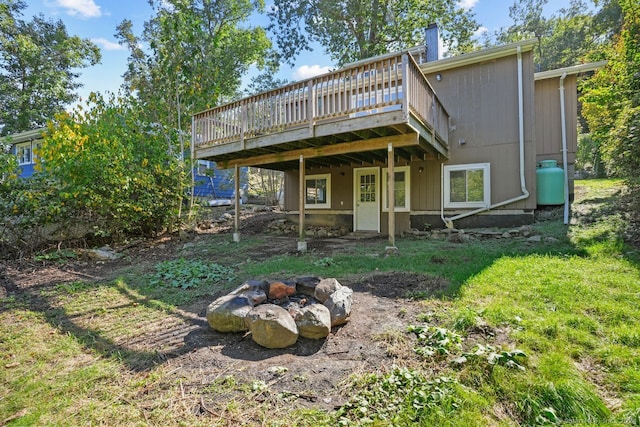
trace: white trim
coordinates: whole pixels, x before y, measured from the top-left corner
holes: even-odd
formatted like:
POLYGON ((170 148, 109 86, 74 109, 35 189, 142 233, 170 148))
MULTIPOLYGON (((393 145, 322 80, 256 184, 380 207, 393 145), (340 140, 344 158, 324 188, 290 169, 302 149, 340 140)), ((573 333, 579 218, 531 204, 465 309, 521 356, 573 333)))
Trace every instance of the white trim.
POLYGON ((27 141, 29 142, 24 142, 15 144, 15 155, 20 166, 25 165, 30 165, 35 163, 34 159, 33 146, 32 141, 27 141), (26 147, 29 153, 27 161, 24 161, 24 154, 20 155, 20 151, 21 149, 23 154, 26 147))
POLYGON ((594 71, 607 65, 608 61, 601 61, 597 62, 587 63, 573 66, 540 72, 534 74, 534 79, 535 81, 561 77, 561 76, 565 74, 569 75, 578 74, 585 72, 594 71))
POLYGON ((490 163, 476 163, 474 164, 445 165, 443 169, 444 179, 444 187, 443 191, 444 195, 444 208, 477 208, 490 206, 491 200, 490 167, 490 163), (472 170, 483 170, 483 200, 474 202, 473 201, 455 202, 450 200, 450 183, 450 173, 454 171, 469 171, 472 170))
MULTIPOLYGON (((410 177, 410 166, 396 166, 394 169, 395 172, 405 172, 405 205, 401 207, 395 205, 394 212, 410 212, 410 196, 411 192, 410 177)), ((382 168, 382 177, 381 188, 386 190, 388 180, 387 175, 388 168, 382 168)), ((387 191, 382 191, 382 211, 385 212, 389 211, 387 200, 387 191)))
POLYGON ((305 209, 331 209, 331 174, 316 174, 314 175, 305 175, 304 181, 305 195, 305 209), (326 179, 326 199, 325 203, 312 203, 314 204, 307 203, 306 188, 307 188, 306 183, 309 180, 321 180, 326 179))

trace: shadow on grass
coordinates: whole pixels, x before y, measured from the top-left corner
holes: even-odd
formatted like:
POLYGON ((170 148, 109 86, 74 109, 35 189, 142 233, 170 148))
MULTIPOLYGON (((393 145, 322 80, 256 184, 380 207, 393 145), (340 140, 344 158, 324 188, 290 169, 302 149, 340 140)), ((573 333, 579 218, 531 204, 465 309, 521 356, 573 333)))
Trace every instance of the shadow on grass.
MULTIPOLYGON (((144 286, 129 286, 121 279, 109 282, 73 281, 50 280, 27 287, 20 286, 10 279, 7 274, 1 274, 0 284, 6 291, 0 313, 11 310, 30 311, 42 314, 45 321, 62 334, 73 336, 84 348, 103 357, 117 360, 134 372, 147 371, 158 365, 202 348, 212 347, 218 349, 224 355, 235 360, 258 361, 282 355, 309 356, 321 350, 326 341, 301 338, 295 344, 285 349, 267 349, 258 345, 246 333, 226 334, 215 332, 210 328, 205 316, 207 305, 226 290, 211 288, 209 293, 194 293, 187 303, 179 307, 173 306, 175 289, 161 287, 153 290, 144 286), (89 296, 107 293, 110 299, 101 296, 80 306, 70 307, 61 302, 70 298, 82 298, 85 291, 89 296)), ((0 273, 4 273, 2 264, 0 273)))
MULTIPOLYGON (((61 333, 73 336, 83 347, 104 357, 116 359, 133 371, 144 371, 166 360, 192 351, 197 342, 186 343, 181 339, 195 329, 202 329, 207 322, 180 310, 173 310, 167 315, 150 301, 125 292, 126 300, 114 304, 104 301, 105 306, 83 310, 82 314, 72 314, 57 302, 58 297, 65 296, 64 284, 58 281, 42 283, 25 289, 19 287, 5 275, 3 283, 8 295, 0 309, 0 313, 14 309, 31 311, 43 314, 46 321, 61 333), (109 324, 100 322, 96 328, 85 325, 94 318, 102 316, 109 312, 113 313, 139 305, 144 305, 157 311, 158 329, 145 334, 128 339, 108 335, 109 324), (163 327, 163 319, 171 318, 170 328, 163 327)), ((95 283, 87 282, 80 285, 75 282, 75 286, 67 285, 74 288, 73 295, 88 289, 95 290, 106 287, 113 288, 114 284, 95 283)), ((138 326, 134 323, 139 321, 133 317, 129 326, 134 329, 138 326)))

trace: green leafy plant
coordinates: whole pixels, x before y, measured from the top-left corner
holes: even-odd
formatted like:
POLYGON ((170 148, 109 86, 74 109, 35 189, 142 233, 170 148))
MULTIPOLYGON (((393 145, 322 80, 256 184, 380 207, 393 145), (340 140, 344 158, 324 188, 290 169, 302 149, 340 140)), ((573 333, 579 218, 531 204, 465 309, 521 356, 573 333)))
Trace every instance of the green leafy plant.
POLYGON ((336 418, 338 425, 383 425, 408 425, 414 423, 419 423, 443 421, 452 413, 456 411, 462 404, 461 386, 453 378, 443 377, 428 380, 423 374, 418 371, 405 368, 397 368, 387 375, 370 374, 362 377, 356 381, 356 392, 350 400, 337 411, 336 418))
POLYGON ((524 371, 525 369, 522 363, 528 356, 522 351, 518 349, 510 350, 500 350, 490 345, 477 344, 471 352, 465 352, 459 357, 453 360, 453 363, 458 364, 463 364, 470 360, 485 360, 490 366, 499 365, 524 371))
POLYGON ((336 265, 336 263, 332 257, 325 257, 312 261, 312 264, 317 267, 328 267, 336 265))
POLYGON ((232 269, 215 263, 209 263, 199 260, 187 260, 182 258, 175 260, 163 261, 156 265, 156 272, 151 279, 150 284, 156 286, 158 285, 184 289, 194 288, 204 284, 218 283, 227 281, 231 281, 236 278, 232 269))
POLYGON ((406 332, 414 333, 418 337, 418 342, 414 350, 418 354, 424 357, 441 357, 449 354, 452 349, 459 348, 462 338, 460 335, 445 328, 438 327, 409 325, 406 332))
POLYGON ((70 250, 66 250, 58 250, 50 252, 38 254, 33 258, 37 261, 46 261, 58 263, 62 264, 69 260, 77 259, 77 254, 70 250))

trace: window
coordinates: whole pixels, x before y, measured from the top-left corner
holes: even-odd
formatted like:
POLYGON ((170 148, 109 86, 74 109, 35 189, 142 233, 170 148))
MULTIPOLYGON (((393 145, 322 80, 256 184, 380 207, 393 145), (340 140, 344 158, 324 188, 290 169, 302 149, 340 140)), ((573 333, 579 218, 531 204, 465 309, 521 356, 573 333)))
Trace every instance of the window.
POLYGON ((305 177, 305 208, 331 208, 330 194, 331 178, 330 174, 323 174, 321 175, 309 175, 305 177))
MULTIPOLYGON (((409 204, 410 196, 410 166, 394 167, 394 183, 395 211, 410 211, 410 202, 409 204)), ((384 168, 382 176, 382 192, 383 210, 388 211, 388 204, 387 197, 388 199, 387 181, 388 169, 384 168)))
POLYGON ((444 206, 447 208, 462 208, 485 207, 490 205, 490 163, 473 164, 444 166, 444 206))
POLYGON ((18 161, 20 165, 28 164, 32 164, 32 153, 31 142, 16 145, 16 154, 18 161))
POLYGON ((214 170, 213 162, 201 160, 198 160, 197 175, 204 176, 214 176, 215 168, 214 170))
POLYGON ((34 141, 32 144, 32 163, 36 163, 40 157, 39 156, 39 152, 41 148, 42 144, 41 140, 39 141, 34 141))

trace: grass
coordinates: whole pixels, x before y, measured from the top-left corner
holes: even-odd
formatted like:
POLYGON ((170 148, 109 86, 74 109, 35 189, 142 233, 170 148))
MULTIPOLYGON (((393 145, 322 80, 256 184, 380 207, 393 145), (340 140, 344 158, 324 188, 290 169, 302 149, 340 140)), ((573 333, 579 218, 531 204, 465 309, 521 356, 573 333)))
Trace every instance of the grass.
POLYGON ((567 227, 558 219, 532 225, 533 233, 550 238, 534 245, 524 239, 474 240, 461 245, 445 241, 404 238, 395 240, 401 255, 386 257, 366 246, 328 257, 314 253, 256 257, 254 248, 270 244, 265 238, 245 238, 241 243, 230 243, 227 236, 211 236, 179 251, 174 260, 147 266, 129 266, 117 280, 104 283, 78 280, 0 300, 0 425, 229 425, 249 415, 263 425, 550 425, 557 424, 640 425, 640 255, 623 242, 625 219, 615 205, 622 183, 612 180, 578 181, 579 197, 573 207, 577 222, 567 227), (200 388, 190 386, 163 361, 163 352, 174 351, 171 341, 161 341, 165 347, 152 349, 145 345, 145 338, 162 331, 180 334, 190 321, 179 308, 226 291, 247 278, 314 274, 329 277, 358 277, 376 272, 410 271, 444 279, 450 286, 437 295, 415 294, 424 297, 425 312, 408 331, 390 330, 378 337, 390 354, 409 364, 406 354, 415 354, 409 366, 353 375, 343 386, 351 399, 337 413, 269 407, 266 403, 252 403, 263 390, 239 383, 232 377, 222 377, 200 388), (204 401, 224 401, 225 418, 193 411, 207 407, 204 401), (137 346, 122 346, 138 336, 137 346))

